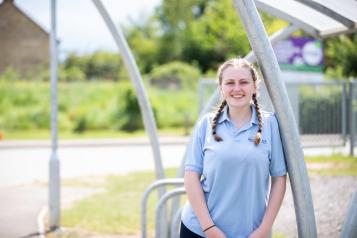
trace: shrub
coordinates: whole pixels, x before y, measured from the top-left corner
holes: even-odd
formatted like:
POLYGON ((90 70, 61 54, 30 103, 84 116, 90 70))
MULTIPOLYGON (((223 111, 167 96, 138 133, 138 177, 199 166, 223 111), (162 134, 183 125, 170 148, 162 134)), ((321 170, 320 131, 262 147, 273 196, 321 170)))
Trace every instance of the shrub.
POLYGON ((200 76, 200 71, 195 67, 183 62, 176 61, 156 67, 152 72, 150 76, 150 80, 151 84, 163 88, 179 89, 184 88, 196 88, 197 83, 200 76))

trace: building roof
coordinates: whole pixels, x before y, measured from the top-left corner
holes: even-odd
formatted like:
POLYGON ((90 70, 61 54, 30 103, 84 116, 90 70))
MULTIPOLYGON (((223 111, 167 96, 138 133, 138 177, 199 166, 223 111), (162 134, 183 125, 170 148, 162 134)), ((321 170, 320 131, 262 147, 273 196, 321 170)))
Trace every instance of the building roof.
POLYGON ((9 4, 13 6, 16 11, 17 11, 24 16, 31 22, 38 27, 42 31, 46 34, 48 35, 51 33, 49 33, 50 31, 48 30, 34 18, 27 12, 23 9, 17 5, 16 4, 14 1, 15 0, 4 0, 2 1, 0 0, 0 8, 4 6, 5 4, 9 4))
POLYGON ((333 0, 255 0, 257 8, 274 16, 297 26, 313 36, 319 38, 324 38, 345 33, 357 32, 357 0, 341 0, 337 1, 333 0))

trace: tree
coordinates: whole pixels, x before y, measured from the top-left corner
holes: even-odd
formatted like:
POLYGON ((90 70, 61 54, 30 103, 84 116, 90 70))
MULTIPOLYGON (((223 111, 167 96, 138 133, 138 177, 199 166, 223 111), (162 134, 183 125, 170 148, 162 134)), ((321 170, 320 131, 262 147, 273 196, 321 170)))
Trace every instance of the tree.
POLYGON ((357 34, 355 33, 350 35, 342 35, 325 40, 325 66, 328 76, 335 78, 357 77, 357 34))

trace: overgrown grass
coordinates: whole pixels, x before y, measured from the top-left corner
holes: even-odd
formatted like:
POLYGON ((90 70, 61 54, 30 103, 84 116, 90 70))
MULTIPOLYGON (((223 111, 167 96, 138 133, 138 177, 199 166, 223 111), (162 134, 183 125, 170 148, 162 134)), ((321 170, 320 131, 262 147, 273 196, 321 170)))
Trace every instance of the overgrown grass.
MULTIPOLYGON (((58 127, 60 132, 71 138, 83 137, 87 134, 102 134, 107 138, 127 131, 132 132, 143 128, 142 121, 136 95, 130 82, 124 81, 117 82, 107 81, 88 81, 84 82, 58 82, 58 127)), ((50 82, 33 81, 0 81, 0 133, 4 134, 4 138, 17 139, 25 139, 40 135, 44 138, 49 135, 51 121, 50 82)), ((148 87, 147 91, 158 128, 162 129, 177 128, 191 127, 198 116, 197 103, 197 94, 195 89, 173 90, 164 90, 152 87, 148 87)))

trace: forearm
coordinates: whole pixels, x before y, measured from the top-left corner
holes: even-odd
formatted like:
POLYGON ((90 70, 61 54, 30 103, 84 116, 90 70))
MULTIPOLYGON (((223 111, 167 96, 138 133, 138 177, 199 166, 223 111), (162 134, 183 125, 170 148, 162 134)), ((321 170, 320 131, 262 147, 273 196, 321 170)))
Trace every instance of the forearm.
POLYGON ((198 173, 190 171, 186 171, 185 173, 184 180, 185 187, 188 198, 189 201, 200 223, 202 229, 204 229, 214 224, 210 216, 205 199, 203 191, 201 185, 200 180, 200 176, 198 173))
POLYGON ((282 176, 278 177, 274 177, 272 178, 272 182, 270 194, 267 208, 265 213, 261 224, 259 228, 260 229, 266 234, 270 231, 273 225, 275 219, 281 206, 285 194, 286 186, 286 176, 282 176))

